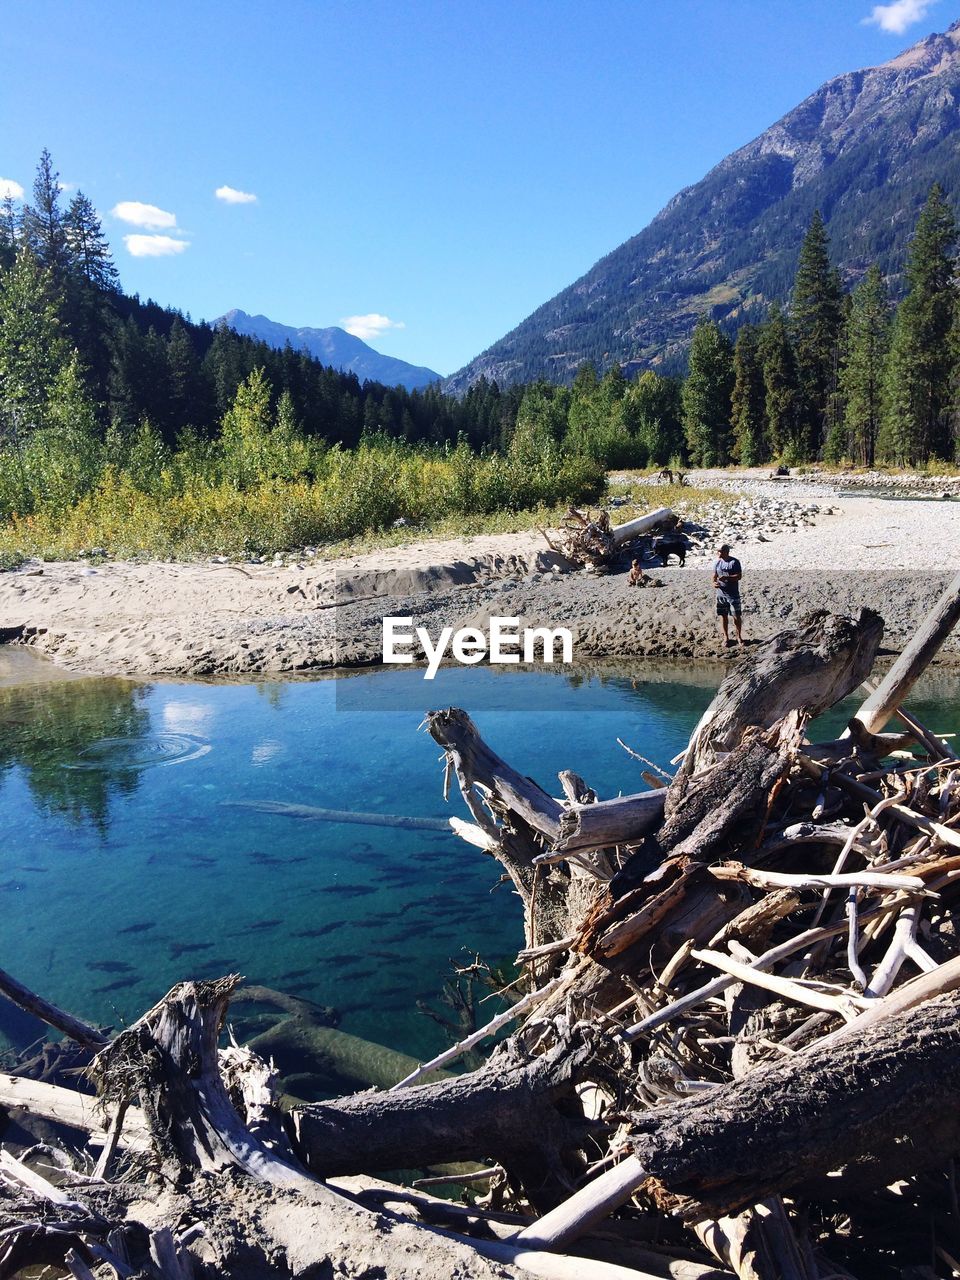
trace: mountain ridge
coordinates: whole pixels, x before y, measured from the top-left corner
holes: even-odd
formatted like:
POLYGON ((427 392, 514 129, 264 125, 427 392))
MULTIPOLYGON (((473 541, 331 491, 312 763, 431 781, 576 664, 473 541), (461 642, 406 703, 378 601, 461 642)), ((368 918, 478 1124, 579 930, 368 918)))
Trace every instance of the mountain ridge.
POLYGON ((419 389, 440 381, 443 375, 423 366, 416 366, 397 358, 384 355, 337 325, 321 328, 288 326, 262 315, 251 315, 235 307, 213 321, 214 326, 226 325, 242 335, 258 339, 277 349, 282 349, 288 342, 296 350, 304 350, 325 364, 344 371, 355 373, 360 380, 379 382, 387 386, 403 385, 407 390, 419 389))
POLYGON ((886 63, 834 76, 758 136, 722 159, 698 182, 680 190, 647 225, 444 382, 444 389, 460 393, 481 375, 504 384, 541 377, 568 383, 585 358, 604 368, 618 359, 630 372, 648 366, 670 373, 681 368, 692 327, 704 313, 733 329, 747 319, 761 318, 771 302, 786 302, 801 240, 816 207, 823 213, 835 258, 847 283, 854 283, 874 260, 890 279, 895 293, 914 220, 933 181, 940 181, 948 198, 960 198, 960 21, 945 32, 928 35, 886 63))

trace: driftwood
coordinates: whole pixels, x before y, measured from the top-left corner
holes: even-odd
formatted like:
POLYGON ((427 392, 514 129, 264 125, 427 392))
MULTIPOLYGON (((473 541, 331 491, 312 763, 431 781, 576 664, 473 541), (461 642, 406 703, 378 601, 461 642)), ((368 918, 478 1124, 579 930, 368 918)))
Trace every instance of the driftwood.
POLYGON ((947 587, 926 619, 875 690, 857 712, 856 719, 870 733, 878 733, 908 697, 916 681, 930 663, 960 618, 960 573, 947 587))
POLYGON ((571 562, 600 570, 610 567, 621 551, 637 539, 661 528, 674 527, 678 520, 670 508, 659 508, 618 526, 612 526, 609 512, 603 509, 594 517, 571 506, 566 515, 559 542, 542 531, 550 547, 571 562))
POLYGON ((771 727, 792 710, 802 708, 812 717, 829 708, 855 689, 870 673, 884 629, 881 618, 865 608, 856 621, 820 611, 809 616, 797 629, 782 632, 748 663, 738 664, 722 682, 716 696, 694 730, 677 778, 678 794, 682 794, 684 779, 716 762, 718 752, 731 751, 748 725, 771 727))
POLYGON ((497 1052, 481 1070, 409 1091, 368 1094, 298 1108, 292 1118, 296 1147, 312 1172, 322 1177, 393 1169, 409 1165, 411 1153, 416 1153, 415 1165, 475 1159, 482 1154, 497 1161, 526 1193, 532 1202, 544 1208, 564 1198, 584 1171, 582 1152, 593 1127, 569 1108, 574 1089, 595 1057, 595 1047, 580 1034, 559 1040, 549 1051, 530 1058, 514 1045, 497 1052))
POLYGON ((471 818, 453 829, 504 865, 524 903, 526 940, 512 1006, 441 1057, 444 1064, 494 1030, 516 1028, 479 1069, 441 1080, 396 1055, 385 1064, 380 1088, 315 1104, 282 1098, 267 1056, 291 1037, 300 1053, 323 1054, 322 1011, 278 992, 252 991, 284 1016, 249 1047, 220 1043, 235 978, 182 984, 115 1038, 34 999, 32 1009, 97 1052, 92 1067, 102 1104, 17 1076, 0 1077, 0 1110, 67 1122, 101 1153, 91 1175, 65 1167, 66 1190, 52 1186, 26 1155, 0 1162, 0 1280, 24 1266, 50 1263, 79 1276, 289 1275, 338 1274, 591 1277, 736 1275, 745 1280, 824 1280, 824 1276, 884 1276, 934 1257, 943 1276, 960 1247, 948 1193, 960 1147, 960 1016, 960 763, 902 707, 904 684, 886 689, 885 700, 903 711, 910 735, 880 735, 871 717, 833 744, 807 742, 809 720, 867 676, 883 628, 874 614, 850 621, 818 614, 740 661, 701 723, 670 786, 615 800, 599 799, 581 777, 562 774, 556 797, 498 757, 462 710, 432 711, 426 722, 457 778, 471 818), (347 1191, 319 1181, 354 1173, 437 1167, 456 1178, 452 1161, 498 1171, 483 1202, 457 1208, 366 1180, 347 1191))

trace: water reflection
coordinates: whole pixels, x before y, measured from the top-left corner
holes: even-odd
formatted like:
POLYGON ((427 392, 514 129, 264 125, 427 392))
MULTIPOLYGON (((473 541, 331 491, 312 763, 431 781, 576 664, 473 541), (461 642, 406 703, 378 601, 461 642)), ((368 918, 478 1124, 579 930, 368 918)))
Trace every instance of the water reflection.
POLYGON ((150 687, 126 680, 97 678, 36 686, 0 688, 0 778, 19 767, 36 806, 49 812, 65 815, 78 824, 90 821, 103 833, 108 826, 111 795, 132 793, 138 788, 139 774, 130 757, 143 749, 151 728, 150 714, 144 704, 150 687), (104 740, 131 744, 125 751, 104 752, 95 767, 77 768, 78 760, 93 760, 104 740))

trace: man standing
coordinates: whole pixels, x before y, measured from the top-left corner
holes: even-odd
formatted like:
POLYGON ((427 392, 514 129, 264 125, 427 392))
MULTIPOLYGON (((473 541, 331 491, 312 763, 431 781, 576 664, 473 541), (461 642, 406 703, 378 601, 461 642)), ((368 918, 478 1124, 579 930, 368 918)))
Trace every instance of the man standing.
POLYGON ((728 618, 732 612, 738 645, 743 645, 742 633, 741 606, 739 585, 742 574, 742 568, 738 559, 730 555, 730 544, 724 544, 719 547, 713 573, 713 584, 716 590, 716 609, 720 622, 724 647, 729 647, 731 643, 728 631, 728 618))

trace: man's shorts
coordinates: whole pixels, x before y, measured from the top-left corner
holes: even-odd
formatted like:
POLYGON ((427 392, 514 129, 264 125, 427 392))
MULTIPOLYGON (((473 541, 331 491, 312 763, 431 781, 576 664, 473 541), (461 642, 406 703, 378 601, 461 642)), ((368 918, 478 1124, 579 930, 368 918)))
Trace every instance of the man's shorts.
POLYGON ((716 602, 717 617, 728 617, 731 613, 736 617, 741 617, 741 604, 739 596, 735 597, 724 596, 723 594, 718 592, 716 602))

